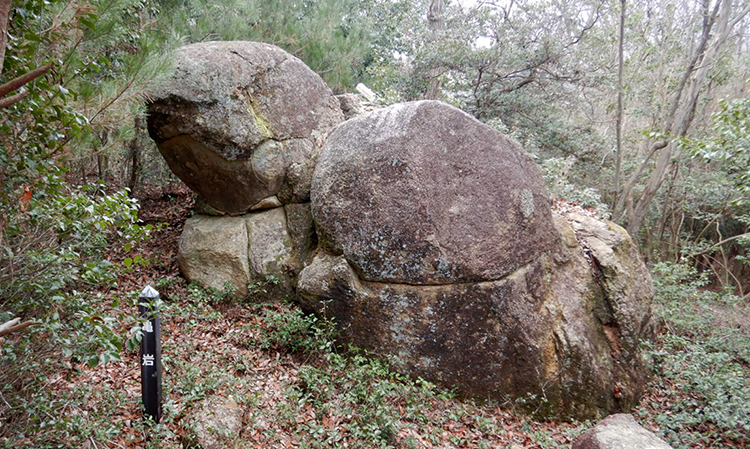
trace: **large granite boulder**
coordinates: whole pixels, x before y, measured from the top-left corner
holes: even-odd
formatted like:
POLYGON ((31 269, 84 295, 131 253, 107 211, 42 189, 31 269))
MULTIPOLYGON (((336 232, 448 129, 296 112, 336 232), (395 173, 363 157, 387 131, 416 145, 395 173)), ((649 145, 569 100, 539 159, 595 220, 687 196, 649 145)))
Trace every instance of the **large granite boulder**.
POLYGON ((335 318, 345 339, 389 359, 397 369, 453 388, 467 396, 516 400, 541 416, 589 418, 632 407, 642 393, 645 370, 636 346, 639 340, 650 336, 651 281, 625 231, 613 224, 576 217, 553 217, 538 168, 517 144, 459 110, 440 102, 426 101, 397 105, 348 120, 331 134, 321 152, 311 187, 312 208, 321 248, 299 277, 298 293, 305 308, 335 318))
POLYGON ((208 42, 189 45, 176 50, 174 75, 150 94, 148 126, 149 132, 171 169, 217 213, 242 214, 266 198, 276 196, 283 204, 308 201, 311 176, 319 148, 328 132, 344 118, 337 100, 322 79, 299 60, 277 47, 262 43, 234 41, 230 42, 208 42))
POLYGON ((313 212, 321 238, 333 252, 342 252, 365 280, 418 285, 497 280, 534 260, 556 242, 549 202, 540 173, 530 156, 506 137, 456 108, 434 100, 400 104, 356 118, 337 128, 327 141, 315 172, 312 195, 313 212))
POLYGON ((180 244, 179 264, 186 278, 219 288, 229 283, 239 296, 297 297, 306 309, 336 319, 344 339, 390 360, 395 368, 479 398, 511 399, 543 417, 592 418, 631 408, 642 394, 646 372, 637 346, 652 336, 650 278, 628 233, 613 223, 577 214, 554 215, 537 166, 516 143, 457 109, 434 100, 403 104, 368 112, 351 98, 337 98, 302 62, 271 45, 246 42, 214 42, 186 46, 177 52, 177 66, 171 81, 156 91, 149 106, 149 130, 173 171, 201 196, 200 214, 188 219, 180 244), (343 123, 342 106, 350 119, 343 123))

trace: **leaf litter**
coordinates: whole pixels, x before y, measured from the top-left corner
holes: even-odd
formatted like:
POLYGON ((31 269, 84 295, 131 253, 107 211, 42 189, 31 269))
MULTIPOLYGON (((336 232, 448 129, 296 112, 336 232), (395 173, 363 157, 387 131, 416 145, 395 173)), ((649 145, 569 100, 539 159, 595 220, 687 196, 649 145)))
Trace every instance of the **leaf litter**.
MULTIPOLYGON (((140 375, 138 350, 123 350, 121 359, 93 369, 81 366, 70 375, 49 384, 49 388, 74 391, 85 385, 101 393, 82 399, 75 409, 85 411, 95 420, 97 413, 105 415, 118 431, 107 440, 93 442, 92 447, 130 448, 153 447, 182 447, 182 439, 191 426, 186 420, 191 409, 203 399, 215 395, 233 397, 244 408, 243 427, 236 448, 364 447, 359 431, 367 432, 369 428, 357 428, 357 410, 346 405, 347 400, 335 397, 348 392, 335 390, 327 404, 317 404, 312 391, 299 396, 307 383, 300 378, 313 369, 341 369, 342 365, 331 364, 322 354, 296 352, 260 345, 265 313, 282 313, 296 310, 296 306, 285 303, 245 304, 207 297, 180 277, 176 259, 180 233, 194 203, 193 195, 182 184, 139 191, 142 206, 139 216, 144 223, 161 226, 153 232, 151 238, 126 252, 122 246, 113 248, 111 258, 117 261, 139 253, 148 263, 122 270, 116 287, 104 291, 103 311, 120 317, 121 332, 128 333, 135 321, 134 295, 147 284, 156 285, 164 301, 162 320, 164 415, 162 423, 150 430, 144 426, 140 403, 140 375), (116 391, 120 400, 102 404, 96 403, 108 391, 116 391), (114 300, 129 297, 131 302, 114 300)), ((385 400, 388 409, 393 410, 391 435, 382 443, 383 447, 406 448, 535 448, 568 447, 573 439, 594 423, 539 422, 514 410, 513 404, 484 404, 460 400, 432 385, 425 395, 407 379, 393 380, 385 373, 383 379, 376 377, 367 379, 374 384, 387 381, 411 383, 412 387, 403 389, 404 394, 418 397, 387 396, 385 400)), ((347 372, 329 372, 330 379, 346 377, 347 372)), ((339 388, 357 385, 342 383, 339 388)))

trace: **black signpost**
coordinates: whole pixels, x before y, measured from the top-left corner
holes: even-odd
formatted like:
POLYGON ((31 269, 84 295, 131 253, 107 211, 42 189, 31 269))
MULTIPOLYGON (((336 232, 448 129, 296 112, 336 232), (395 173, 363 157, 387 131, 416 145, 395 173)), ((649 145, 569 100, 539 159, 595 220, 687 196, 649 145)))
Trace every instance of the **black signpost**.
POLYGON ((159 423, 161 416, 162 388, 161 384, 162 376, 160 330, 160 321, 155 304, 161 295, 149 285, 139 294, 139 311, 141 318, 147 318, 142 327, 142 336, 140 356, 142 391, 142 398, 145 416, 151 418, 155 423, 159 423))

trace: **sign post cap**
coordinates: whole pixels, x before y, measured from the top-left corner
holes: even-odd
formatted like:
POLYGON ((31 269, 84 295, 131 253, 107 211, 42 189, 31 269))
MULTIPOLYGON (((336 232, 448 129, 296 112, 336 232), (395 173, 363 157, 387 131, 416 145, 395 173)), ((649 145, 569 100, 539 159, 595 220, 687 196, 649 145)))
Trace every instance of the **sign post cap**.
POLYGON ((156 299, 160 296, 158 291, 157 291, 149 285, 142 290, 142 291, 139 296, 140 298, 149 299, 156 299))

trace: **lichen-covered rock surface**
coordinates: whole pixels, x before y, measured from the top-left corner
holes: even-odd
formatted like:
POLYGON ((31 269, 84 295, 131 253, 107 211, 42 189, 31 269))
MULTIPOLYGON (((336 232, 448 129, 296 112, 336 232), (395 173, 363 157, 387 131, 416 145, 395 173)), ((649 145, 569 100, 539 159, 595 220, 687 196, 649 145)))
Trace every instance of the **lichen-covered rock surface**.
POLYGON ((383 106, 372 103, 367 101, 358 94, 350 93, 342 94, 336 96, 340 103, 340 106, 346 120, 368 112, 382 108, 383 106))
POLYGON ((175 56, 175 70, 171 78, 153 92, 148 107, 148 130, 172 170, 210 206, 220 212, 236 215, 244 213, 265 198, 276 195, 283 204, 306 202, 309 196, 310 180, 318 150, 329 130, 344 119, 338 102, 322 79, 298 59, 277 47, 262 43, 234 41, 197 43, 177 49, 175 56))
POLYGON ((612 223, 578 217, 553 217, 538 168, 517 144, 460 111, 440 102, 418 102, 398 105, 354 118, 337 127, 326 142, 313 178, 312 209, 321 244, 315 259, 301 272, 297 291, 305 308, 335 318, 347 340, 389 359, 397 369, 454 388, 466 396, 516 400, 541 416, 589 418, 632 407, 642 393, 645 369, 634 343, 650 336, 651 282, 626 232, 612 223))
POLYGON ((247 252, 247 230, 244 220, 240 217, 217 217, 202 215, 196 215, 186 220, 179 244, 178 263, 183 274, 188 281, 198 281, 207 286, 218 289, 223 289, 228 284, 232 286, 238 295, 243 296, 247 294, 247 288, 249 281, 249 264, 247 252))

